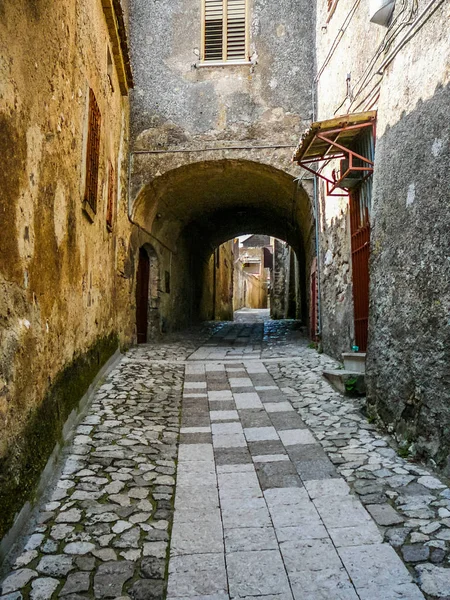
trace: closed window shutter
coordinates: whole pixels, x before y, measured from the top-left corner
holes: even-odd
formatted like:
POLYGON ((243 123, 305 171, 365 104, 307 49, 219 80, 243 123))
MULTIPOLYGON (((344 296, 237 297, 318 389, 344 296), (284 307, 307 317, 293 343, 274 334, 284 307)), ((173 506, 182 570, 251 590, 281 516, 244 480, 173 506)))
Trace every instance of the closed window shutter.
POLYGON ((225 61, 238 61, 247 59, 246 12, 246 0, 204 0, 204 15, 205 19, 204 28, 204 51, 203 60, 220 62, 225 61))
POLYGON ((227 21, 227 60, 246 60, 246 0, 228 0, 227 21))
POLYGON ((223 0, 205 0, 205 38, 204 61, 223 61, 223 52, 224 26, 223 19, 224 13, 223 0))

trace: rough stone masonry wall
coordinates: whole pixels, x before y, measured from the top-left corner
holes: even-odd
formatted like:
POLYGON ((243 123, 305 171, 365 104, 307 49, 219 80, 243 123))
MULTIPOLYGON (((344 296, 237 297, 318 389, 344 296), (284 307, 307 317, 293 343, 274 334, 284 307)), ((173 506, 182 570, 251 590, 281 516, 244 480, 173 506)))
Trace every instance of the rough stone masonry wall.
POLYGON ((61 433, 62 424, 84 393, 102 364, 114 353, 120 343, 129 344, 135 329, 129 299, 135 266, 129 252, 129 226, 126 209, 126 169, 128 130, 128 100, 121 96, 116 73, 112 72, 113 92, 107 77, 107 51, 109 37, 100 2, 65 0, 38 0, 25 2, 5 1, 0 6, 0 136, 2 144, 0 207, 0 404, 0 539, 11 525, 15 514, 32 495, 37 479, 61 433), (87 130, 87 102, 90 86, 94 90, 102 117, 98 210, 93 223, 89 222, 81 210, 84 188, 84 154, 87 130), (115 165, 117 202, 113 234, 106 230, 107 162, 115 165))
POLYGON ((210 257, 204 265, 206 273, 202 278, 203 285, 202 296, 202 302, 200 312, 202 320, 233 320, 233 276, 234 268, 233 239, 221 245, 210 257))
MULTIPOLYGON (((444 1, 385 71, 378 111, 376 162, 374 179, 371 251, 371 297, 368 364, 368 394, 370 407, 409 444, 413 443, 412 451, 432 458, 450 474, 450 229, 448 221, 450 202, 450 127, 449 123, 450 99, 450 48, 447 23, 450 19, 450 4, 444 1)), ((419 11, 424 8, 426 2, 420 2, 419 11)))
MULTIPOLYGON (((363 76, 370 60, 386 32, 385 28, 369 23, 368 2, 356 3, 352 0, 338 0, 333 12, 329 13, 327 0, 317 0, 316 38, 317 58, 317 89, 316 120, 324 120, 353 111, 369 110, 367 105, 357 106, 360 98, 351 106, 352 98, 347 96, 347 78, 350 74, 350 87, 354 86, 363 76), (354 42, 363 39, 364 44, 354 42), (330 52, 335 42, 335 50, 330 52)), ((320 248, 318 261, 321 295, 322 340, 324 351, 339 359, 342 353, 350 351, 354 341, 354 322, 349 207, 348 197, 328 196, 323 182, 318 185, 319 203, 319 232, 320 248)), ((331 176, 331 170, 338 165, 332 163, 323 171, 327 176, 331 176)))

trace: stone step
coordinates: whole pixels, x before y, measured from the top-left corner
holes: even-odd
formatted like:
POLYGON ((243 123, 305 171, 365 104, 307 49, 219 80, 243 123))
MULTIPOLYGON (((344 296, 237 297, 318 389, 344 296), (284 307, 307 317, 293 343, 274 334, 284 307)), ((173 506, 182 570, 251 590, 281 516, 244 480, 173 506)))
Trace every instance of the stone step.
POLYGON ((365 380, 365 374, 360 372, 341 369, 337 369, 335 370, 327 370, 323 372, 323 376, 329 381, 336 390, 345 395, 363 395, 366 393, 365 380))
POLYGON ((345 370, 361 373, 365 373, 366 352, 349 352, 347 353, 343 353, 342 356, 343 361, 345 370))

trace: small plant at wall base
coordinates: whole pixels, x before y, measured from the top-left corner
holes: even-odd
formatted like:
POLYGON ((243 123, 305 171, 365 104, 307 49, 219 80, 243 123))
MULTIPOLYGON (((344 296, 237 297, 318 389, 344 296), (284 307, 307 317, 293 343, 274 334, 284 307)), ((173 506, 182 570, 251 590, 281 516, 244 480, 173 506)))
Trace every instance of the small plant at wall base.
POLYGON ((345 387, 347 392, 350 393, 356 393, 357 391, 356 386, 358 379, 355 377, 350 377, 352 378, 347 379, 345 383, 345 387))

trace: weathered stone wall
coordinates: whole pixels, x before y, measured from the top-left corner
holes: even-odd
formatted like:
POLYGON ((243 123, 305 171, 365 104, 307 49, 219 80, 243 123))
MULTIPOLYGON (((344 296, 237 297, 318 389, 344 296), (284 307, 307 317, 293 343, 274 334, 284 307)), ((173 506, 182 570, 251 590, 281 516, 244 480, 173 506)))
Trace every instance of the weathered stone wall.
MULTIPOLYGON (((313 27, 315 6, 307 0, 284 0, 275 4, 260 0, 250 1, 250 20, 252 65, 199 66, 199 52, 201 32, 201 0, 178 0, 168 3, 131 0, 131 31, 135 84, 132 100, 132 156, 131 199, 133 219, 165 245, 177 244, 184 231, 201 231, 195 243, 210 245, 204 234, 231 222, 226 231, 211 242, 213 247, 238 234, 252 232, 291 237, 291 243, 301 246, 304 257, 303 270, 307 270, 313 250, 310 202, 307 193, 292 181, 300 172, 290 159, 300 133, 311 119, 311 86, 314 64, 313 27), (249 188, 250 175, 255 189, 267 175, 274 181, 262 195, 249 188), (242 229, 247 216, 237 214, 253 209, 253 219, 246 219, 251 228, 242 229), (275 211, 287 210, 286 217, 271 218, 271 208, 275 211), (233 167, 234 173, 230 182, 228 166, 233 167), (289 176, 289 183, 274 180, 289 176), (280 194, 285 196, 285 208, 279 200, 280 194), (218 212, 231 209, 226 216, 218 212), (211 180, 217 184, 213 190, 211 180)), ((176 308, 183 317, 192 311, 185 302, 176 308)), ((180 315, 170 314, 170 321, 177 321, 180 315)))
POLYGON ((234 310, 238 310, 242 308, 247 308, 256 309, 267 308, 268 300, 267 285, 258 277, 244 271, 242 263, 239 261, 235 263, 234 278, 234 296, 233 300, 234 310))
POLYGON ((30 2, 1 2, 0 11, 0 134, 2 148, 0 202, 1 235, 0 240, 0 504, 0 537, 9 529, 16 511, 32 496, 37 478, 61 432, 62 423, 86 390, 99 368, 119 346, 130 344, 134 333, 134 318, 129 299, 135 273, 129 239, 130 226, 127 216, 127 193, 128 99, 121 95, 116 71, 112 70, 112 90, 107 74, 107 51, 110 39, 101 4, 88 1, 62 0, 56 3, 49 0, 30 2), (85 178, 84 165, 89 87, 94 90, 102 117, 98 206, 97 213, 92 224, 82 212, 85 178), (106 228, 108 161, 115 165, 117 200, 112 234, 106 228))
POLYGON ((233 291, 234 253, 234 242, 231 240, 218 247, 210 257, 205 266, 206 272, 202 278, 203 287, 200 314, 201 320, 233 320, 233 291))
MULTIPOLYGON (((435 459, 444 467, 450 450, 449 437, 450 418, 449 409, 449 269, 448 250, 450 243, 447 219, 450 186, 448 177, 449 137, 448 113, 450 104, 448 30, 443 24, 450 20, 449 2, 436 1, 427 13, 427 1, 397 3, 389 29, 369 23, 366 3, 355 4, 350 0, 340 0, 327 25, 327 1, 318 2, 317 39, 318 86, 317 119, 326 119, 338 114, 378 109, 377 134, 371 215, 370 315, 367 366, 369 408, 410 442, 414 441, 415 450, 435 459), (405 44, 398 45, 405 34, 410 34, 405 44), (329 52, 335 38, 338 42, 330 56, 329 52), (364 39, 364 44, 354 44, 355 39, 364 39)), ((324 350, 337 356, 353 343, 353 318, 348 200, 327 198, 322 190, 320 197, 320 262, 324 350)))
POLYGON ((368 382, 368 395, 371 408, 403 438, 414 443, 415 451, 433 459, 449 473, 450 435, 450 232, 448 214, 450 205, 450 127, 448 118, 450 107, 450 47, 447 27, 450 17, 450 4, 443 2, 386 69, 380 95, 377 130, 376 166, 374 178, 371 254, 371 304, 369 329, 368 382))
POLYGON ((274 243, 274 258, 272 274, 272 282, 270 300, 271 319, 285 319, 289 317, 295 317, 296 308, 294 314, 290 314, 290 293, 298 288, 298 281, 296 278, 295 270, 291 268, 291 249, 288 244, 275 238, 274 243))

